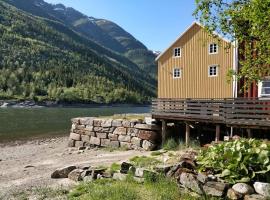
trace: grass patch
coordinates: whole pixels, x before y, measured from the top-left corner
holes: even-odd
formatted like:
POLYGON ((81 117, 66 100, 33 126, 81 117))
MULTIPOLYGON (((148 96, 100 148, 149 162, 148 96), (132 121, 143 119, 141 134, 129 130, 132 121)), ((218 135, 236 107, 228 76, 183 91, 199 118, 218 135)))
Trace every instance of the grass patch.
POLYGON ((130 162, 137 167, 146 167, 150 168, 162 163, 161 161, 157 159, 152 157, 143 156, 139 157, 141 156, 136 156, 132 158, 131 157, 130 162))
POLYGON ((200 148, 200 144, 199 141, 195 140, 191 140, 188 147, 186 146, 185 142, 180 140, 181 141, 178 141, 173 138, 169 138, 164 144, 162 148, 165 150, 170 151, 184 150, 188 148, 198 149, 200 148))
POLYGON ((117 172, 121 169, 121 165, 117 163, 113 163, 110 168, 110 173, 112 174, 117 172))
POLYGON ((151 153, 151 156, 159 156, 164 154, 164 152, 159 151, 155 151, 151 153))

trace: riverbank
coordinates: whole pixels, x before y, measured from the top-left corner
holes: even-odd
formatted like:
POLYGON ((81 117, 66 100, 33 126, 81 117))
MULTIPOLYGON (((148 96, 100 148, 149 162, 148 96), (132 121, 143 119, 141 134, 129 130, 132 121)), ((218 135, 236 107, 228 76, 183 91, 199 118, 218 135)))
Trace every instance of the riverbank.
POLYGON ((1 147, 0 164, 0 199, 11 199, 12 194, 18 194, 23 191, 32 190, 30 191, 40 188, 55 188, 68 189, 77 183, 67 179, 51 179, 50 176, 53 171, 58 168, 70 165, 82 165, 89 164, 92 166, 108 166, 115 162, 121 162, 137 155, 149 155, 149 152, 131 151, 119 151, 111 152, 105 149, 98 149, 87 150, 83 152, 78 150, 77 148, 67 149, 68 137, 60 137, 56 138, 52 138, 47 140, 38 140, 23 144, 19 144, 15 146, 9 146, 1 147))

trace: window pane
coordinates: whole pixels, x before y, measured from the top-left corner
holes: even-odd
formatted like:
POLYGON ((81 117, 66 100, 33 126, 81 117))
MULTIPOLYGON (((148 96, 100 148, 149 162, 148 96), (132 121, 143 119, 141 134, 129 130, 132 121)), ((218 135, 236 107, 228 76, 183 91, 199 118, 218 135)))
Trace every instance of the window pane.
POLYGON ((270 87, 270 81, 263 81, 262 83, 262 87, 270 87))
POLYGON ((262 94, 270 94, 270 88, 262 88, 262 94))

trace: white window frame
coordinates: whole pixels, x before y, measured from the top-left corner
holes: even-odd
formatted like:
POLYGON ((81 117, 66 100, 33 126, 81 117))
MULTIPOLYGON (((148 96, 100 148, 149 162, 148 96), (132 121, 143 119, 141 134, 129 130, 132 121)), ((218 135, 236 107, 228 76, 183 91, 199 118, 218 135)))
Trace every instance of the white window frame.
POLYGON ((173 56, 174 58, 178 58, 181 57, 182 53, 182 51, 181 47, 177 47, 173 49, 173 56), (177 56, 176 53, 176 49, 178 51, 178 48, 180 50, 180 54, 179 56, 177 51, 177 56))
MULTIPOLYGON (((263 84, 263 82, 269 82, 270 84, 270 77, 268 77, 258 83, 258 97, 261 98, 270 98, 270 93, 268 94, 262 94, 263 84)), ((270 87, 266 87, 264 88, 269 88, 270 90, 270 87)))
POLYGON ((178 67, 174 67, 176 68, 173 68, 173 79, 180 79, 182 76, 182 69, 178 67), (176 70, 179 70, 179 76, 175 76, 176 74, 176 70))
MULTIPOLYGON (((208 49, 208 51, 209 55, 213 55, 218 54, 219 50, 219 47, 217 43, 210 43, 208 49), (213 45, 216 45, 216 52, 211 52, 212 47, 211 49, 212 44, 213 45)), ((214 46, 213 49, 214 51, 214 46)))
POLYGON ((208 66, 208 77, 218 77, 219 71, 219 65, 216 64, 208 66), (216 67, 216 74, 215 75, 211 75, 210 72, 212 71, 210 71, 212 67, 216 67))

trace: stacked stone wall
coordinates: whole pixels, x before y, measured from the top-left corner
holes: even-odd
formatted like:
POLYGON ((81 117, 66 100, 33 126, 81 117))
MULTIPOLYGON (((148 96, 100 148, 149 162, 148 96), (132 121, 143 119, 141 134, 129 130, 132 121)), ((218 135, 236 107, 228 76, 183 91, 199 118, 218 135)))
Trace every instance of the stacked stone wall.
POLYGON ((161 138, 160 133, 160 126, 152 124, 150 125, 143 122, 143 120, 108 119, 102 119, 96 118, 89 117, 85 118, 76 118, 72 119, 72 125, 68 147, 84 147, 90 146, 118 148, 122 147, 129 149, 143 149, 148 151, 156 148, 161 138))

